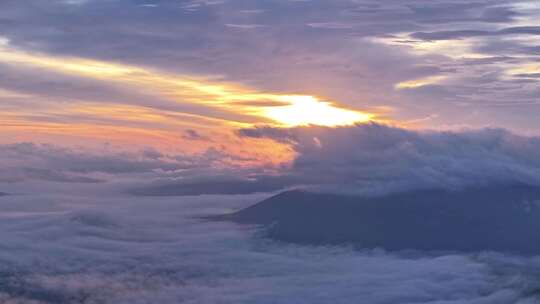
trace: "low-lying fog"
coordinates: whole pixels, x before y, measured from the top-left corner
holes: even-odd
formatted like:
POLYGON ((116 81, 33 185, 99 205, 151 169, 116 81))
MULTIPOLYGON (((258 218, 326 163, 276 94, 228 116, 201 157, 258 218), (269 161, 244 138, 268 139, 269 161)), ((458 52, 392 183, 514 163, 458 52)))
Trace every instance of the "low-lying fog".
POLYGON ((263 238, 255 227, 198 219, 202 215, 221 214, 248 206, 270 196, 270 194, 184 197, 141 197, 113 194, 101 185, 50 184, 10 189, 14 195, 0 197, 0 303, 131 303, 373 303, 536 303, 540 288, 540 257, 521 257, 492 252, 438 255, 386 252, 380 249, 359 251, 343 246, 303 246, 276 242, 263 238))

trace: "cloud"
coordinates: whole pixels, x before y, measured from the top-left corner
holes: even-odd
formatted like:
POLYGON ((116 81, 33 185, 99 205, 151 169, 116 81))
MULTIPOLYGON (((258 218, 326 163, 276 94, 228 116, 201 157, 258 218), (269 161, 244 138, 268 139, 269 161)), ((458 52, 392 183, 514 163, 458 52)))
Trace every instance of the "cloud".
MULTIPOLYGON (((458 254, 437 256, 390 254, 377 249, 362 252, 340 247, 305 247, 262 240, 254 228, 198 220, 200 216, 229 212, 255 203, 267 195, 203 195, 207 193, 242 193, 279 190, 288 186, 337 191, 374 191, 380 193, 411 188, 460 187, 470 184, 520 182, 538 184, 538 139, 519 136, 497 128, 462 132, 419 132, 378 125, 337 128, 310 127, 286 129, 254 128, 239 131, 243 138, 233 139, 236 154, 218 145, 190 155, 151 149, 127 152, 38 144, 43 129, 65 136, 56 126, 85 122, 75 133, 96 125, 113 125, 103 136, 108 142, 124 126, 160 131, 166 118, 173 138, 189 137, 189 147, 166 141, 172 147, 189 149, 224 126, 206 117, 254 123, 254 118, 182 102, 189 96, 158 95, 172 91, 169 75, 201 75, 245 85, 260 92, 310 94, 342 102, 353 108, 369 108, 383 104, 396 107, 396 118, 409 121, 432 114, 431 126, 462 124, 482 126, 496 121, 498 125, 529 129, 539 125, 534 105, 538 99, 538 85, 530 75, 527 83, 508 76, 505 71, 532 64, 539 50, 531 40, 536 28, 520 28, 521 21, 533 25, 539 15, 530 8, 534 1, 411 0, 261 1, 132 1, 0 0, 0 46, 49 59, 58 58, 56 68, 82 68, 66 58, 85 59, 87 63, 113 63, 165 73, 142 76, 139 69, 131 83, 113 83, 113 76, 103 80, 6 62, 1 67, 0 90, 15 93, 0 97, 3 127, 27 128, 30 117, 44 128, 28 131, 34 143, 0 145, 0 190, 21 195, 0 196, 0 302, 12 304, 143 303, 388 303, 535 303, 538 299, 538 257, 520 257, 492 253, 458 254), (261 150, 255 143, 269 138, 290 146, 297 156, 290 165, 266 166, 251 158, 261 150), (443 83, 405 90, 397 95, 394 85, 443 73, 449 78, 443 83), (457 33, 443 33, 458 28, 479 32, 497 32, 499 28, 513 29, 505 33, 476 36, 474 45, 457 33), (451 40, 405 41, 412 32, 454 36, 451 40), (153 94, 146 89, 149 83, 163 88, 153 94), (154 194, 185 195, 181 197, 143 196, 154 194), (506 105, 501 111, 489 105, 506 105), (237 30, 261 25, 255 30, 237 30)), ((254 104, 276 106, 275 101, 264 99, 259 104, 250 99, 237 101, 243 110, 254 104)), ((273 154, 285 154, 280 145, 272 145, 273 154)), ((197 94, 197 101, 216 100, 197 94)))
POLYGON ((540 148, 540 138, 519 136, 502 129, 486 129, 450 132, 440 131, 414 131, 377 124, 365 124, 351 127, 328 128, 315 126, 289 129, 280 129, 265 127, 238 131, 240 135, 256 138, 268 138, 291 144, 297 155, 289 169, 281 173, 298 184, 309 185, 316 189, 330 189, 364 193, 373 193, 418 188, 438 188, 451 189, 474 185, 490 185, 498 183, 522 183, 540 185, 540 157, 537 152, 540 148))
POLYGON ((435 1, 432 3, 427 4, 420 2, 406 5, 414 14, 414 18, 422 22, 433 24, 441 24, 470 21, 492 23, 497 23, 510 22, 520 15, 511 5, 499 5, 485 1, 472 2, 466 1, 435 1))
MULTIPOLYGON (((136 152, 120 152, 112 150, 90 150, 71 148, 45 144, 23 143, 0 145, 0 163, 3 169, 0 173, 0 182, 21 183, 36 180, 59 182, 92 183, 121 180, 125 179, 137 181, 169 176, 193 175, 206 170, 212 170, 219 171, 218 167, 227 161, 243 160, 214 148, 209 149, 199 154, 164 154, 154 149, 149 148, 136 152)), ((227 163, 233 168, 232 163, 227 163)))
POLYGON ((189 140, 205 140, 203 141, 211 140, 206 136, 202 135, 197 131, 192 129, 189 129, 185 130, 182 136, 182 138, 189 140))
POLYGON ((337 30, 346 29, 351 29, 355 26, 354 25, 341 23, 329 22, 323 22, 319 23, 311 23, 307 24, 309 27, 323 29, 337 30))
POLYGON ((409 35, 413 38, 424 40, 450 40, 467 38, 474 37, 488 36, 511 35, 540 35, 540 26, 524 26, 520 27, 512 27, 506 28, 496 31, 467 30, 450 31, 428 32, 416 32, 409 35))
MULTIPOLYGON (((142 184, 137 187, 130 190, 131 194, 142 196, 183 196, 209 194, 240 194, 267 193, 285 189, 290 186, 287 179, 277 178, 271 178, 264 176, 252 176, 246 177, 231 175, 218 175, 216 173, 205 176, 187 177, 180 180, 170 179, 164 179, 158 180, 149 184, 142 184)), ((235 172, 241 174, 246 172, 235 172)))
POLYGON ((19 195, 0 198, 0 273, 0 302, 22 304, 145 303, 299 303, 322 304, 338 300, 344 304, 361 302, 374 304, 415 302, 430 303, 535 303, 538 284, 539 257, 521 257, 491 253, 432 255, 389 253, 377 249, 358 251, 345 247, 307 247, 274 242, 260 238, 254 227, 241 227, 230 223, 201 221, 195 218, 202 215, 218 214, 250 205, 267 196, 261 195, 237 196, 209 196, 174 198, 154 197, 150 198, 103 194, 98 188, 92 193, 81 194, 78 185, 63 184, 72 191, 48 189, 38 194, 19 195))
POLYGON ((241 194, 276 191, 293 188, 306 188, 321 191, 373 194, 379 194, 414 189, 457 189, 469 186, 485 186, 520 183, 540 186, 540 138, 520 136, 503 129, 475 129, 460 131, 417 131, 373 123, 344 127, 331 127, 311 126, 287 128, 263 127, 243 129, 238 130, 239 140, 251 139, 254 145, 259 141, 275 141, 291 150, 292 159, 282 163, 262 163, 247 155, 232 153, 218 147, 212 147, 196 154, 180 154, 168 153, 149 148, 133 152, 124 152, 104 149, 100 150, 89 150, 31 143, 0 145, 0 162, 4 169, 0 174, 0 180, 4 182, 19 183, 35 180, 82 183, 122 183, 116 191, 126 191, 135 195, 164 196, 177 196, 211 194, 241 194))
POLYGON ((53 182, 72 183, 98 183, 103 181, 102 179, 87 176, 83 176, 76 174, 59 171, 55 170, 35 168, 20 168, 6 167, 1 174, 0 172, 0 182, 21 182, 29 180, 44 180, 53 182))
POLYGON ((264 27, 264 25, 256 24, 225 24, 225 26, 230 28, 237 29, 246 30, 257 29, 263 27, 264 27))
POLYGON ((512 76, 523 78, 540 78, 540 73, 520 73, 522 74, 516 74, 512 76))
POLYGON ((12 167, 22 167, 26 166, 36 168, 40 167, 50 169, 62 169, 68 171, 80 173, 89 173, 98 172, 115 174, 139 172, 148 172, 154 169, 159 168, 166 170, 174 170, 179 168, 179 165, 172 163, 168 165, 165 161, 155 160, 160 156, 151 150, 146 150, 139 154, 136 153, 132 154, 117 152, 107 153, 91 152, 45 144, 23 143, 4 145, 0 146, 2 153, 2 161, 6 167, 10 162, 12 167))
POLYGON ((261 192, 272 192, 288 187, 287 179, 276 179, 266 175, 277 170, 273 166, 263 163, 246 155, 232 154, 219 147, 211 147, 199 153, 166 153, 150 147, 144 149, 127 152, 106 146, 100 149, 88 149, 27 142, 21 143, 0 145, 0 184, 4 183, 6 193, 16 188, 18 193, 23 193, 40 188, 45 183, 54 188, 50 183, 61 185, 65 183, 78 184, 87 184, 88 189, 92 189, 91 184, 102 184, 113 193, 126 193, 139 196, 178 196, 212 194, 247 194, 261 192))
MULTIPOLYGON (((343 103, 352 108, 368 108, 384 105, 396 108, 393 118, 408 120, 437 113, 439 118, 424 123, 431 126, 459 124, 458 117, 468 125, 483 126, 495 115, 505 127, 524 128, 537 122, 531 117, 526 124, 521 121, 531 112, 523 104, 532 104, 534 97, 522 97, 511 112, 487 108, 491 102, 512 104, 514 100, 509 98, 514 92, 511 80, 504 77, 492 77, 489 82, 475 83, 477 75, 504 75, 500 70, 532 62, 530 56, 539 53, 529 38, 536 32, 536 12, 530 2, 488 1, 399 1, 349 0, 327 1, 162 1, 88 1, 69 6, 65 1, 50 1, 46 4, 33 0, 30 5, 5 0, 0 4, 1 36, 14 49, 62 58, 84 58, 188 75, 207 75, 265 91, 315 95, 343 103), (435 61, 453 76, 437 90, 415 89, 403 94, 394 92, 397 83, 433 76, 439 72, 426 73, 425 66, 433 66, 435 61), (432 45, 426 41, 402 42, 415 34, 452 36, 447 45, 432 45), (521 59, 498 64, 472 65, 468 57, 511 56, 521 59), (496 33, 501 35, 483 35, 472 44, 456 36, 474 33, 496 33), (265 25, 255 30, 233 30, 225 24, 244 27, 265 25), (140 5, 156 5, 150 9, 140 5), (471 108, 462 109, 464 103, 471 108)), ((79 79, 50 78, 40 73, 13 72, 13 67, 9 73, 18 79, 1 78, 0 85, 54 100, 62 99, 59 103, 87 98, 151 106, 156 108, 252 122, 248 119, 199 105, 179 105, 176 98, 157 96, 148 90, 139 94, 133 89, 79 79), (43 92, 43 83, 55 88, 54 92, 43 92)), ((534 96, 534 84, 520 88, 534 96)))
POLYGON ((91 151, 48 145, 25 143, 0 146, 0 162, 4 169, 0 175, 1 181, 14 183, 32 180, 86 183, 103 182, 107 183, 122 182, 121 190, 137 195, 164 196, 212 194, 241 194, 261 192, 270 192, 299 187, 322 191, 332 191, 371 194, 381 194, 412 189, 455 189, 471 186, 523 183, 533 185, 540 185, 540 138, 520 136, 503 129, 486 129, 455 131, 416 131, 372 123, 346 127, 330 127, 312 126, 289 128, 261 127, 238 130, 238 137, 252 139, 253 143, 270 139, 293 150, 293 159, 286 163, 262 164, 243 154, 232 154, 219 148, 210 148, 201 153, 183 155, 166 153, 150 148, 137 152, 91 151))

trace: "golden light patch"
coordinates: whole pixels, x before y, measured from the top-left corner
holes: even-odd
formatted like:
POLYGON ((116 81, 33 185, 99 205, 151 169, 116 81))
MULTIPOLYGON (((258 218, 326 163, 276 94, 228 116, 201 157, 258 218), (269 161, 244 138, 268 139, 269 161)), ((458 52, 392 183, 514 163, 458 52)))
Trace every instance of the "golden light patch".
POLYGON ((397 89, 409 89, 416 88, 424 86, 438 83, 447 78, 446 76, 442 75, 436 75, 438 76, 433 76, 417 79, 401 82, 395 85, 396 90, 397 89))
POLYGON ((336 126, 351 125, 357 123, 366 122, 373 118, 372 114, 335 107, 332 103, 320 101, 316 98, 312 96, 290 95, 292 96, 282 96, 278 99, 289 103, 289 105, 273 107, 268 107, 264 109, 264 115, 281 124, 288 126, 314 125, 329 126, 336 126))
POLYGON ((529 63, 527 64, 519 65, 512 68, 508 70, 509 75, 520 74, 535 74, 540 73, 540 64, 536 63, 529 63))
POLYGON ((13 91, 0 88, 0 98, 22 98, 29 97, 29 95, 13 91))
POLYGON ((439 40, 424 40, 411 38, 408 32, 398 33, 389 37, 367 38, 369 41, 403 49, 412 54, 417 55, 443 54, 448 57, 455 59, 468 58, 486 58, 490 56, 475 51, 474 45, 477 45, 479 39, 474 37, 469 37, 465 39, 439 40))

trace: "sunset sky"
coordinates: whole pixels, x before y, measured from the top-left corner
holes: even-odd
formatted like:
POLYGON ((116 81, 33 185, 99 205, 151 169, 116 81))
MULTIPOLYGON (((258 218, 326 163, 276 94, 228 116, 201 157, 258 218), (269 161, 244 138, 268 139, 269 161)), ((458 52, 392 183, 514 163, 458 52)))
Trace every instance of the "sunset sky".
POLYGON ((112 149, 127 150, 151 148, 174 153, 202 153, 210 149, 263 162, 281 160, 288 157, 273 151, 276 144, 237 137, 236 130, 263 125, 284 128, 310 124, 335 126, 376 121, 406 128, 453 129, 491 127, 503 127, 524 134, 539 134, 540 55, 540 4, 536 1, 460 1, 456 0, 416 1, 292 1, 233 1, 85 0, 23 1, 8 0, 0 2, 0 142, 5 143, 28 142, 99 148, 106 144, 112 149))
MULTIPOLYGON (((259 1, 194 0, 190 1, 128 0, 7 0, 0 3, 0 147, 3 151, 1 181, 45 180, 108 181, 125 180, 165 183, 203 178, 206 188, 208 180, 239 180, 264 184, 249 191, 274 190, 293 185, 328 184, 305 172, 298 175, 303 159, 315 157, 317 165, 329 168, 331 183, 364 183, 368 171, 352 164, 360 157, 356 153, 371 151, 382 158, 380 143, 367 144, 376 137, 401 151, 411 141, 407 132, 462 132, 473 129, 495 140, 508 132, 524 136, 540 136, 540 83, 540 4, 536 1, 480 1, 442 0, 430 1, 372 0, 300 1, 289 0, 259 1), (392 138, 391 132, 403 132, 404 138, 392 138), (355 171, 351 180, 347 167, 355 171), (288 177, 275 182, 275 176, 288 177), (334 165, 341 158, 343 165, 334 165)), ((392 181, 396 174, 374 167, 378 174, 392 181)), ((434 180, 445 180, 449 173, 445 171, 434 180)), ((473 140, 473 144, 484 145, 482 141, 473 140)), ((417 155, 425 153, 415 146, 417 155)))

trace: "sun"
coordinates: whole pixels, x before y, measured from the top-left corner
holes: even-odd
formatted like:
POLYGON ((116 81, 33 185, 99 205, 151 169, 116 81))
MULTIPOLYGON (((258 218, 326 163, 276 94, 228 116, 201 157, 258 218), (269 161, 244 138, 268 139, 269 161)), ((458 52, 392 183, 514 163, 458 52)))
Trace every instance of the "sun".
POLYGON ((271 107, 266 107, 263 115, 281 124, 288 126, 316 125, 325 126, 339 126, 352 125, 356 123, 360 123, 369 121, 373 118, 373 114, 341 108, 337 107, 331 103, 318 100, 316 97, 304 95, 286 95, 279 98, 282 102, 288 103, 288 105, 271 107))

